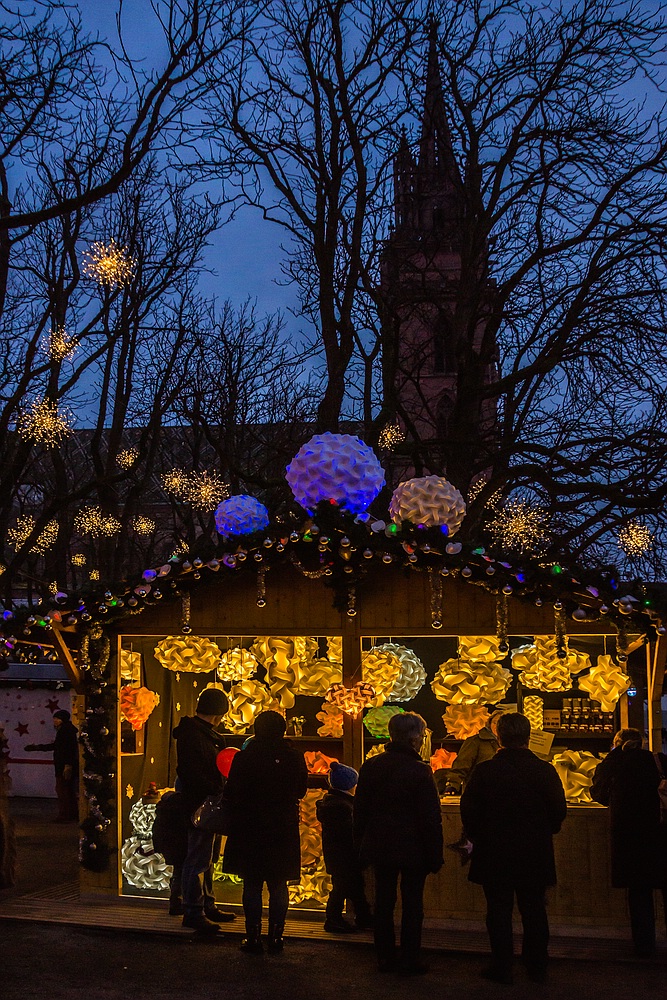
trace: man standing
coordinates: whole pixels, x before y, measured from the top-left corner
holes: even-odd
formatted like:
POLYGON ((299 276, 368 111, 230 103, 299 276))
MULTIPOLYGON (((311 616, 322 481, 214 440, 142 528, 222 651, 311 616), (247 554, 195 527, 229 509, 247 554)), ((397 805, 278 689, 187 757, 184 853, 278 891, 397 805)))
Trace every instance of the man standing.
MULTIPOLYGON (((173 731, 177 744, 177 772, 184 810, 189 817, 208 797, 222 794, 225 781, 217 766, 217 755, 225 746, 224 736, 217 731, 227 710, 227 699, 222 689, 210 687, 203 690, 199 697, 195 717, 183 717, 173 731)), ((196 828, 190 824, 188 830, 188 847, 182 873, 183 905, 184 909, 183 926, 207 935, 218 934, 218 924, 235 919, 233 914, 223 912, 216 907, 212 886, 213 857, 216 835, 196 828)))
POLYGON ((407 975, 428 972, 428 966, 420 959, 424 887, 427 874, 437 872, 443 864, 443 847, 440 803, 430 767, 419 755, 426 729, 425 720, 415 712, 393 715, 388 724, 390 739, 384 752, 373 757, 361 766, 354 806, 355 840, 359 847, 362 867, 373 866, 375 881, 375 905, 374 940, 380 971, 396 971, 407 975), (396 951, 394 928, 394 913, 400 877, 402 910, 400 958, 396 951))
POLYGON ((24 747, 26 751, 53 751, 53 759, 55 772, 56 792, 59 808, 58 815, 54 822, 65 823, 78 820, 78 780, 79 766, 78 731, 71 721, 70 712, 65 710, 58 710, 53 715, 53 724, 55 728, 55 736, 52 742, 45 744, 30 744, 24 747))
POLYGON ((491 948, 491 964, 481 972, 486 979, 511 984, 513 956, 512 916, 515 893, 523 925, 522 957, 531 980, 543 982, 547 970, 549 930, 545 899, 546 888, 556 883, 553 835, 559 831, 567 811, 563 787, 553 765, 539 759, 529 750, 530 724, 522 714, 504 714, 496 723, 500 748, 492 759, 478 764, 463 791, 461 806, 463 825, 473 845, 469 879, 482 885, 487 901, 487 926, 491 948))
POLYGON ((504 713, 503 710, 496 710, 490 716, 487 723, 478 733, 464 740, 450 768, 442 768, 434 771, 434 779, 440 795, 460 795, 463 787, 470 777, 476 765, 494 756, 499 746, 497 738, 497 722, 504 713))

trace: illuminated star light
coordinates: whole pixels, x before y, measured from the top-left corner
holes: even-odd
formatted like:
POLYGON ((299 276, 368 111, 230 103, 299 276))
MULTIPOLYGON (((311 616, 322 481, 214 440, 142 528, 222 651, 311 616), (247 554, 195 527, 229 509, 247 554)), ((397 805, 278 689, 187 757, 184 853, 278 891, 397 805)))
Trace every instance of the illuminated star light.
POLYGON ((627 556, 637 558, 641 557, 646 555, 652 546, 654 539, 654 535, 647 525, 637 521, 633 521, 624 526, 619 530, 617 538, 617 543, 619 547, 627 556))
POLYGON ((99 569, 92 569, 89 574, 89 579, 92 581, 99 581, 100 577, 100 573, 99 569))
POLYGON ((229 486, 217 473, 205 471, 199 472, 192 472, 188 478, 185 493, 185 498, 195 509, 203 511, 213 511, 223 499, 229 496, 229 486))
POLYGON ((51 359, 58 362, 61 362, 73 356, 78 347, 78 342, 76 338, 67 334, 65 330, 61 325, 51 329, 49 335, 43 338, 40 344, 41 350, 51 359))
POLYGON ((184 470, 174 468, 161 476, 161 481, 165 490, 178 498, 183 498, 187 487, 188 479, 187 475, 184 470))
MULTIPOLYGON (((7 540, 14 550, 18 551, 32 532, 36 523, 35 518, 30 515, 17 516, 16 526, 7 530, 7 540)), ((30 549, 31 554, 43 555, 47 551, 55 544, 58 534, 58 523, 56 519, 47 523, 40 533, 30 549)))
POLYGON ((24 409, 19 412, 16 426, 17 432, 23 440, 51 447, 55 447, 72 433, 73 427, 73 419, 71 413, 65 409, 59 409, 58 404, 52 400, 44 398, 36 398, 24 409))
POLYGON ((525 498, 509 499, 503 507, 498 509, 495 517, 488 526, 496 542, 509 549, 523 553, 540 551, 546 547, 549 537, 548 517, 547 510, 540 505, 531 503, 525 498))
POLYGON ((82 553, 74 553, 71 558, 71 565, 78 567, 82 567, 86 565, 86 556, 82 553))
POLYGON ((150 518, 140 515, 138 515, 132 520, 131 525, 133 529, 137 534, 144 535, 149 535, 156 529, 156 522, 150 518))
POLYGON ((84 252, 85 261, 83 271, 101 285, 110 287, 127 285, 135 274, 136 260, 129 255, 126 247, 119 247, 113 238, 107 244, 100 242, 94 242, 89 250, 84 252))
POLYGON ((393 422, 388 422, 382 429, 379 434, 378 443, 379 448, 386 450, 392 450, 405 440, 405 434, 397 420, 393 422))
POLYGON ((81 534, 87 534, 94 538, 102 536, 110 537, 117 533, 121 530, 121 524, 115 517, 104 513, 98 506, 90 506, 78 512, 74 519, 74 529, 81 534))
POLYGON ((139 456, 139 452, 137 448, 133 447, 121 451, 118 453, 116 461, 118 466, 128 471, 135 464, 139 456))

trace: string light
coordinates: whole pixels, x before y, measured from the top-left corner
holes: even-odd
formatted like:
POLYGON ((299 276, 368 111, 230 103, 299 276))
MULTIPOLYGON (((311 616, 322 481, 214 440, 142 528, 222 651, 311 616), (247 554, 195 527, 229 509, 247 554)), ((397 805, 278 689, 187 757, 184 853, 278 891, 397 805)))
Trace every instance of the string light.
POLYGON ((525 498, 509 499, 503 507, 497 510, 495 518, 487 525, 495 540, 506 548, 520 553, 539 552, 547 546, 549 538, 548 515, 545 508, 537 504, 532 504, 525 498))
POLYGON ((54 596, 58 593, 59 589, 57 581, 51 581, 49 584, 49 590, 50 594, 54 596))
POLYGON ((73 418, 68 410, 59 408, 56 402, 39 396, 19 412, 16 427, 17 432, 23 440, 51 447, 55 447, 72 433, 73 427, 73 418))
POLYGON ((82 553, 74 553, 71 558, 71 564, 76 567, 82 567, 86 565, 86 556, 82 553))
POLYGON ((74 529, 81 534, 87 534, 94 538, 104 536, 109 538, 121 530, 121 523, 114 517, 105 513, 97 506, 90 506, 78 512, 74 519, 74 529))
MULTIPOLYGON (((21 548, 34 529, 36 521, 31 515, 18 516, 16 526, 7 530, 7 540, 16 552, 21 548)), ((29 550, 31 554, 43 555, 47 551, 55 544, 58 534, 58 523, 56 519, 47 523, 29 550)))
POLYGON ((176 468, 174 468, 161 476, 161 481, 165 490, 178 498, 183 498, 187 487, 188 478, 186 471, 176 468))
POLYGON ((61 362, 73 356, 76 351, 78 346, 78 342, 76 338, 67 334, 66 330, 61 326, 57 326, 52 328, 48 336, 42 338, 40 345, 42 352, 48 356, 51 360, 61 362))
POLYGON ((626 556, 637 558, 645 556, 650 549, 653 543, 654 535, 646 525, 637 521, 633 521, 624 526, 619 530, 617 538, 617 543, 620 549, 624 552, 626 556))
POLYGON ((100 242, 94 242, 89 250, 84 252, 85 260, 83 268, 84 272, 99 284, 108 287, 128 285, 134 274, 137 261, 129 255, 126 247, 119 247, 113 238, 107 244, 100 242))
POLYGON ((378 439, 378 445, 380 449, 387 450, 392 450, 405 440, 405 434, 397 420, 392 422, 388 422, 381 430, 378 439))
POLYGON ((188 553, 189 553, 189 544, 183 539, 179 539, 176 547, 171 553, 170 558, 177 558, 188 553))
POLYGON ((92 581, 99 581, 100 577, 100 571, 97 569, 92 569, 89 574, 89 579, 92 581))
POLYGON ((117 456, 116 462, 119 467, 128 470, 135 464, 139 456, 139 452, 137 448, 133 447, 120 451, 117 456))
POLYGON ((133 529, 137 534, 144 535, 149 535, 156 529, 156 522, 150 518, 140 515, 138 515, 132 520, 131 525, 133 529))

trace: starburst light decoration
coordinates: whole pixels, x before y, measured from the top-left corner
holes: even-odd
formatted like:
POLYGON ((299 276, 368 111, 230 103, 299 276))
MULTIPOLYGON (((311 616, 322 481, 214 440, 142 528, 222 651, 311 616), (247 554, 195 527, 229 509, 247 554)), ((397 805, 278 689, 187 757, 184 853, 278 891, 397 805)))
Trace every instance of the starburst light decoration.
POLYGON ((425 477, 414 478, 401 483, 395 490, 389 504, 389 513, 396 525, 406 521, 428 527, 440 526, 447 535, 452 536, 458 531, 466 513, 466 505, 461 493, 442 477, 433 475, 425 477))
POLYGON ((84 251, 84 273, 101 285, 111 288, 127 285, 131 280, 134 274, 137 262, 129 253, 126 247, 120 247, 113 238, 107 243, 99 241, 93 243, 88 251, 84 251))
POLYGON ((187 478, 184 493, 184 498, 195 509, 206 512, 215 510, 218 505, 229 493, 229 485, 217 473, 204 470, 200 472, 192 472, 187 478))
POLYGON ((235 535, 249 534, 263 529, 269 525, 269 514, 267 508, 254 497, 247 495, 236 495, 222 501, 215 509, 215 519, 216 529, 223 538, 235 535))
POLYGON ((82 553, 74 553, 71 558, 71 564, 76 567, 82 567, 86 565, 86 556, 82 553))
POLYGON ((70 412, 64 408, 59 408, 57 403, 47 398, 39 397, 28 404, 25 408, 20 410, 16 423, 16 429, 19 436, 25 441, 43 445, 48 448, 54 448, 73 433, 73 418, 70 412))
POLYGON ((626 556, 633 558, 640 558, 646 555, 652 547, 654 539, 654 535, 648 527, 648 526, 638 521, 632 521, 619 530, 617 538, 617 543, 620 549, 624 552, 626 556))
POLYGON ((523 554, 544 552, 550 537, 548 512, 545 507, 531 502, 526 498, 513 498, 496 510, 495 517, 489 522, 488 527, 496 543, 509 550, 523 554))
POLYGON ((160 476, 164 490, 177 498, 184 498, 188 481, 187 473, 183 470, 177 468, 173 468, 160 476))
POLYGON ((464 740, 475 735, 487 724, 490 714, 487 708, 481 705, 473 705, 461 704, 457 705, 449 705, 442 717, 447 733, 456 739, 464 740))
POLYGON ((100 577, 100 573, 99 569, 92 569, 89 574, 89 579, 92 581, 99 581, 100 577))
POLYGON ((401 427, 399 422, 396 420, 385 425, 380 432, 378 440, 378 447, 383 450, 391 451, 405 440, 405 434, 401 427))
POLYGON ((43 353, 52 360, 57 362, 61 362, 73 356, 76 351, 78 346, 78 342, 76 338, 67 334, 65 330, 62 326, 58 326, 51 329, 50 333, 41 340, 40 347, 43 353))
POLYGON ((307 510, 313 511, 317 504, 324 501, 333 501, 346 511, 357 514, 363 513, 377 496, 385 483, 385 474, 373 450, 356 436, 326 432, 315 436, 303 445, 286 470, 286 478, 298 503, 307 510))
POLYGON ((139 450, 135 447, 130 447, 119 452, 116 459, 116 462, 119 467, 125 470, 131 469, 139 458, 139 450))
MULTIPOLYGON (((7 530, 7 541, 16 552, 21 548, 34 529, 36 523, 35 518, 30 515, 17 516, 16 526, 7 530)), ((29 549, 31 554, 43 555, 47 551, 55 544, 58 534, 58 523, 56 519, 47 523, 29 549)))
POLYGON ((136 515, 131 522, 131 527, 137 534, 147 536, 156 530, 156 522, 150 518, 142 515, 136 515))
POLYGON ((121 523, 114 516, 105 513, 99 506, 90 506, 84 508, 75 515, 74 522, 74 528, 79 534, 88 535, 94 538, 103 537, 111 537, 121 531, 121 523))

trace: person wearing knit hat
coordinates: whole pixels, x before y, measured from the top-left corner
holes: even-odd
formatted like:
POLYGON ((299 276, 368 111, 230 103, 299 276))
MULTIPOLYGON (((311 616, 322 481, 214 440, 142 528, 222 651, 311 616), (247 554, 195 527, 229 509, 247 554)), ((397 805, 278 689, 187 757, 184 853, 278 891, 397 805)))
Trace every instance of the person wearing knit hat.
POLYGON ((358 779, 358 773, 355 769, 334 760, 330 766, 328 780, 330 791, 316 803, 317 816, 322 826, 323 853, 326 869, 332 880, 332 888, 328 897, 324 930, 330 933, 349 933, 372 926, 373 918, 365 892, 364 881, 353 839, 353 798, 358 779), (347 899, 354 908, 355 918, 354 926, 344 918, 343 911, 347 899))
MULTIPOLYGON (((226 745, 224 736, 217 731, 227 710, 227 697, 220 687, 206 687, 198 697, 195 716, 182 718, 172 733, 177 742, 177 774, 182 797, 183 810, 190 816, 207 798, 221 795, 225 780, 217 765, 217 758, 226 745)), ((203 935, 213 935, 219 932, 219 923, 235 919, 234 914, 220 910, 216 905, 212 884, 213 855, 217 843, 215 834, 203 831, 189 823, 187 855, 183 864, 181 883, 182 903, 178 885, 171 886, 169 914, 183 913, 183 925, 203 935)))
POLYGON ((78 730, 71 721, 71 713, 63 708, 53 712, 52 719, 55 732, 53 741, 45 744, 30 744, 24 747, 28 751, 53 751, 53 760, 55 773, 56 793, 58 801, 58 815, 54 822, 63 823, 78 821, 78 783, 79 759, 78 730))

